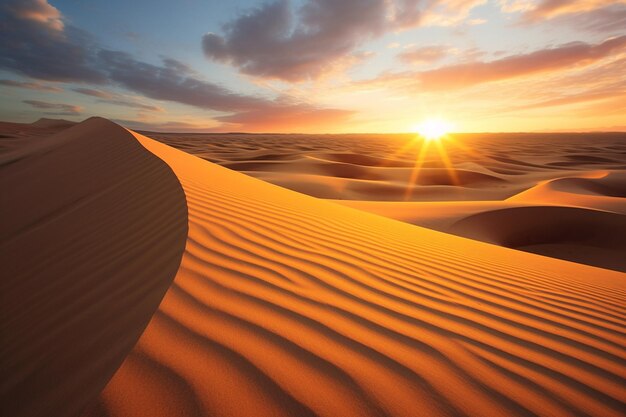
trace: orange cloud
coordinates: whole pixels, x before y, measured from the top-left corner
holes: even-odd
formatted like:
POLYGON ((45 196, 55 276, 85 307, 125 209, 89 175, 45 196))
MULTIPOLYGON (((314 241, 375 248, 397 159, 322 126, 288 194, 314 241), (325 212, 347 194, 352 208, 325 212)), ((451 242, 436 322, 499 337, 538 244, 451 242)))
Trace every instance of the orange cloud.
POLYGON ((500 0, 501 10, 506 13, 521 13, 519 24, 531 24, 540 23, 548 20, 555 24, 563 24, 577 29, 602 33, 623 33, 623 29, 626 24, 626 0, 543 0, 535 2, 527 0, 500 0))
POLYGON ((0 85, 5 86, 12 87, 29 89, 38 91, 49 92, 60 92, 64 90, 61 88, 45 84, 34 82, 25 82, 12 80, 8 80, 2 79, 4 80, 0 80, 0 85))
POLYGON ((310 132, 327 132, 343 124, 353 116, 354 112, 340 109, 316 108, 306 104, 285 106, 269 107, 215 118, 224 123, 238 125, 237 130, 256 132, 283 132, 287 133, 310 132))
POLYGON ((15 15, 21 19, 33 21, 43 25, 52 30, 57 31, 62 31, 64 27, 60 11, 52 5, 48 4, 47 0, 22 0, 9 4, 8 6, 15 15))
MULTIPOLYGON (((558 47, 540 50, 531 53, 515 55, 488 62, 473 62, 448 66, 418 73, 413 75, 419 82, 419 88, 424 91, 435 90, 450 90, 463 88, 479 84, 546 72, 570 69, 576 66, 589 65, 626 50, 626 35, 607 40, 599 44, 592 45, 581 42, 570 43, 558 47)), ((404 78, 411 74, 403 74, 404 78)))
POLYGON ((538 20, 552 18, 560 15, 587 12, 599 8, 611 5, 620 4, 626 4, 626 1, 620 0, 616 1, 606 0, 541 0, 536 6, 529 9, 525 14, 525 18, 531 20, 538 20))
POLYGON ((64 115, 71 116, 78 115, 84 110, 80 106, 62 103, 54 103, 46 102, 38 100, 24 100, 21 102, 28 104, 33 107, 37 109, 44 110, 46 114, 55 115, 64 115))

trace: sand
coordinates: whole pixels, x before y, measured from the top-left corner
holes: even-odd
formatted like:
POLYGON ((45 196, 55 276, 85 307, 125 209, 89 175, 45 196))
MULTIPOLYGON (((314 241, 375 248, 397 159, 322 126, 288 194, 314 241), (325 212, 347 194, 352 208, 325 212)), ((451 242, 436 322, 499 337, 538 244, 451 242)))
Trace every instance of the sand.
POLYGON ((219 416, 265 415, 318 416, 422 415, 435 416, 543 416, 622 415, 626 362, 624 329, 626 286, 624 274, 529 254, 440 233, 308 197, 234 172, 136 135, 144 146, 171 166, 185 190, 189 211, 189 234, 186 250, 176 278, 140 340, 87 415, 130 416, 206 415, 219 416))
MULTIPOLYGON (((541 256, 439 232, 294 192, 190 155, 129 130, 119 137, 144 149, 167 164, 183 188, 188 216, 172 213, 160 219, 161 224, 186 218, 188 229, 182 260, 168 289, 141 336, 99 396, 77 386, 72 393, 88 404, 83 416, 622 416, 626 406, 623 395, 626 384, 626 274, 618 272, 541 256)), ((101 120, 77 126, 85 137, 111 138, 120 127, 101 120)), ((74 359, 81 365, 97 362, 109 352, 110 345, 102 343, 93 351, 74 359)), ((67 279, 54 293, 79 307, 80 293, 66 289, 67 279)), ((142 213, 160 213, 168 203, 156 202, 142 213)), ((50 390, 31 397, 34 403, 59 393, 50 390)), ((99 329, 116 331, 123 323, 104 322, 99 329)), ((125 294, 120 282, 114 281, 108 291, 125 294)), ((111 166, 111 155, 99 153, 102 165, 111 166)), ((136 171, 148 164, 148 159, 134 163, 136 171)), ((132 241, 141 244, 145 234, 137 233, 132 241)), ((153 245, 163 254, 167 245, 153 245)), ((146 178, 137 187, 155 182, 146 178)))
POLYGON ((82 124, 50 136, 42 136, 40 129, 20 128, 21 136, 9 138, 10 148, 0 154, 0 187, 2 191, 0 225, 0 264, 3 272, 0 287, 0 333, 2 340, 0 351, 0 408, 5 416, 76 416, 98 394, 133 347, 171 283, 178 268, 187 237, 186 200, 177 178, 166 164, 129 138, 125 130, 104 119, 90 119, 82 124), (25 136, 31 130, 35 137, 25 136))
POLYGON ((155 139, 221 165, 296 191, 413 224, 508 247, 601 267, 626 271, 626 257, 622 255, 626 246, 626 133, 571 134, 478 134, 452 135, 441 141, 441 152, 437 145, 430 145, 418 170, 414 169, 424 143, 413 135, 270 135, 162 134, 148 133, 155 139))

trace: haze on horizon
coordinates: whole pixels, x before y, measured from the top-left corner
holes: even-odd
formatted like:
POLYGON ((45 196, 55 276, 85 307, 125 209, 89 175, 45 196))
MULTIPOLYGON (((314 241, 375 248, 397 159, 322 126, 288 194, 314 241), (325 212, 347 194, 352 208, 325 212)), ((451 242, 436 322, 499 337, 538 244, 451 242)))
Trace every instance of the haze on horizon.
POLYGON ((187 1, 180 3, 161 1, 83 1, 9 0, 0 5, 0 93, 0 120, 30 123, 40 117, 60 117, 77 121, 95 115, 106 117, 131 128, 163 131, 333 132, 406 132, 421 121, 438 117, 452 122, 456 131, 519 131, 626 130, 626 1, 502 0, 359 0, 187 1))

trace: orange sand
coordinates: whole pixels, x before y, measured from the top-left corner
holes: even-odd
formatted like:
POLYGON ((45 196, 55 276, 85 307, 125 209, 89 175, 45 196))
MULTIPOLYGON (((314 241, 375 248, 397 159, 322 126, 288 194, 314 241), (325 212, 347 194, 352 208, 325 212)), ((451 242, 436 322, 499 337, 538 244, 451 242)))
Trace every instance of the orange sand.
POLYGON ((428 230, 298 194, 231 171, 136 134, 144 146, 171 166, 185 188, 189 210, 189 236, 180 269, 171 287, 137 345, 87 415, 130 416, 308 416, 461 416, 622 416, 624 410, 626 279, 624 274, 525 253, 428 230))
POLYGON ((327 135, 163 134, 149 133, 155 139, 221 165, 299 192, 406 222, 499 245, 616 270, 626 271, 626 172, 626 144, 622 133, 554 134, 476 134, 454 135, 442 140, 440 152, 435 144, 422 154, 422 142, 413 135, 327 135), (425 158, 415 171, 416 159, 425 158))
MULTIPOLYGON (((24 260, 3 283, 3 297, 8 283, 20 287, 30 262, 42 272, 68 261, 79 263, 91 273, 28 276, 32 291, 47 302, 29 299, 29 292, 13 293, 13 306, 25 306, 2 314, 12 324, 1 333, 37 355, 4 354, 10 344, 3 342, 2 361, 39 372, 55 362, 45 353, 51 336, 65 332, 76 319, 86 325, 58 342, 69 361, 52 385, 32 379, 22 387, 35 388, 18 402, 27 411, 10 415, 73 415, 118 417, 199 416, 433 416, 624 416, 626 377, 626 274, 527 253, 435 231, 294 192, 211 163, 100 119, 92 120, 58 134, 53 153, 46 146, 34 154, 14 148, 1 167, 22 166, 25 178, 61 178, 64 189, 49 187, 34 212, 46 213, 62 201, 65 226, 78 245, 58 245, 54 234, 39 237, 40 251, 22 251, 24 260), (128 176, 128 183, 116 175, 110 201, 86 191, 94 206, 86 212, 76 196, 86 178, 105 178, 113 169, 128 176), (187 219, 188 229, 184 252, 173 281, 157 309, 160 292, 148 290, 154 286, 165 289, 172 277, 157 272, 171 267, 177 240, 158 233, 187 219), (105 227, 115 216, 147 227, 130 234, 105 227), (95 367, 115 351, 122 363, 99 396, 97 388, 106 382, 114 367, 95 367), (179 201, 173 185, 182 186, 189 214, 172 209, 179 201), (132 251, 136 262, 116 264, 114 276, 106 266, 132 251), (35 154, 44 168, 38 177, 26 175, 35 154), (127 216, 109 210, 127 201, 136 203, 127 216), (143 198, 135 201, 134 194, 146 189, 161 191, 143 198), (82 278, 96 276, 102 285, 80 285, 82 278), (128 350, 143 328, 142 317, 152 317, 132 350, 128 350), (108 315, 92 316, 93 306, 103 308, 108 315), (86 343, 92 349, 78 352, 73 349, 86 343), (78 171, 60 177, 67 167, 78 171)), ((550 187, 580 205, 555 209, 592 211, 600 216, 614 215, 621 179, 599 172, 571 180, 555 180, 539 168, 517 183, 503 176, 505 188, 478 187, 467 192, 500 195, 500 202, 449 202, 440 223, 452 227, 465 220, 481 232, 505 229, 501 219, 485 219, 479 216, 523 210, 523 219, 538 206, 553 210, 550 187), (452 204, 467 204, 472 213, 465 212, 452 204)), ((36 195, 10 181, 3 184, 18 189, 23 209, 10 215, 26 222, 35 218, 27 202, 36 195)), ((2 405, 7 404, 7 388, 20 382, 15 373, 2 384, 2 405)), ((427 218, 437 222, 435 205, 427 218)), ((613 243, 610 229, 600 234, 613 243)), ((9 148, 20 141, 12 137, 9 148)), ((367 158, 352 162, 371 163, 367 158)))

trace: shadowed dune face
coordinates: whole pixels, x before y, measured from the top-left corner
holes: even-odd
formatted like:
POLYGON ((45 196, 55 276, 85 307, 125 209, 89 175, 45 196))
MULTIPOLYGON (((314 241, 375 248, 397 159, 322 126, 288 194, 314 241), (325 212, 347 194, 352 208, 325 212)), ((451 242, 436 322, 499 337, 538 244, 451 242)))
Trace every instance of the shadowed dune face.
POLYGON ((622 394, 626 376, 624 274, 537 256, 427 230, 308 197, 224 169, 139 135, 138 140, 173 168, 186 193, 189 211, 189 236, 178 276, 137 344, 86 416, 413 416, 622 416, 625 404, 622 394))
POLYGON ((570 207, 533 206, 531 207, 519 207, 494 210, 468 216, 458 221, 446 230, 450 233, 503 246, 556 257, 618 270, 626 272, 626 259, 623 255, 626 251, 626 216, 614 213, 570 207))
POLYGON ((146 150, 123 128, 103 119, 91 119, 53 136, 41 136, 41 129, 14 128, 0 158, 0 188, 2 192, 0 226, 0 264, 3 270, 0 285, 0 333, 2 337, 0 356, 0 390, 3 415, 31 417, 36 416, 76 416, 98 394, 133 346, 154 312, 177 271, 187 236, 187 212, 185 196, 178 180, 167 165, 146 150), (28 131, 40 136, 27 137, 28 131))

